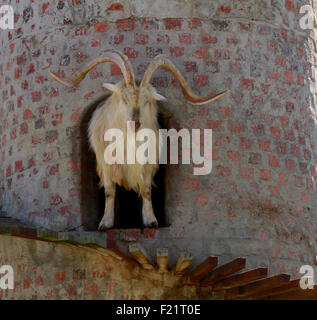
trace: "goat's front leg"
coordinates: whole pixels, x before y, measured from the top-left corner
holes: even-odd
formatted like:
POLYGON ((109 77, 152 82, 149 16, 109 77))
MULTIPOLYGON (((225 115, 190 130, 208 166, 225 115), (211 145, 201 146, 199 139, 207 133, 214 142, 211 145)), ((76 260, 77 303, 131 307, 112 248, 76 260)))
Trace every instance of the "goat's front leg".
POLYGON ((151 181, 147 181, 146 185, 144 187, 142 191, 141 189, 141 195, 143 199, 142 213, 143 223, 145 227, 154 228, 154 227, 158 227, 158 223, 153 210, 151 196, 151 181))
POLYGON ((115 193, 115 183, 110 180, 106 174, 103 175, 105 194, 105 208, 104 215, 99 225, 98 229, 99 231, 103 231, 112 227, 113 227, 114 223, 114 213, 115 193))

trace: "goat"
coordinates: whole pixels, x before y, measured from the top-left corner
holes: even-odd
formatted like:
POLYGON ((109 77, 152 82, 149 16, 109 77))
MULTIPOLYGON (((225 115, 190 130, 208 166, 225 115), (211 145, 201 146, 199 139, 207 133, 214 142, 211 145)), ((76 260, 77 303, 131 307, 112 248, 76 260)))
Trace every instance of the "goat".
POLYGON ((107 164, 104 159, 104 151, 109 142, 104 141, 104 135, 107 129, 114 128, 121 129, 124 133, 124 139, 127 139, 126 125, 128 121, 133 121, 135 125, 135 131, 144 128, 152 129, 158 138, 159 125, 157 120, 158 110, 157 101, 162 100, 166 101, 166 98, 159 94, 150 83, 151 77, 156 70, 162 68, 172 73, 179 82, 183 93, 187 101, 194 105, 200 105, 216 101, 228 92, 224 92, 212 97, 200 97, 191 91, 181 74, 170 60, 164 55, 157 56, 149 65, 139 86, 137 86, 131 64, 127 57, 118 51, 114 50, 105 50, 103 56, 90 64, 72 77, 65 79, 61 79, 53 73, 49 72, 53 79, 69 87, 76 87, 84 78, 88 72, 100 63, 111 62, 117 65, 123 74, 124 80, 115 85, 105 82, 103 86, 112 92, 106 103, 95 111, 89 124, 89 138, 90 144, 96 156, 97 172, 100 179, 100 187, 104 186, 106 201, 104 215, 98 228, 101 232, 114 226, 114 209, 115 189, 116 183, 128 190, 134 189, 143 199, 142 213, 143 223, 145 227, 157 227, 158 223, 153 211, 151 196, 151 189, 154 177, 158 169, 158 164, 142 164, 138 163, 132 164, 107 164))

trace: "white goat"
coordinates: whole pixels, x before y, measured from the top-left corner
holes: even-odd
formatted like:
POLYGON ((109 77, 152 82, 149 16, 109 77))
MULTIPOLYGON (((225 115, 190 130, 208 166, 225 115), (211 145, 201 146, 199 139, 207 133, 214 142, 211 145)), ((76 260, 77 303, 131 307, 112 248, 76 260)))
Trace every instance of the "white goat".
POLYGON ((185 98, 192 104, 200 105, 215 101, 224 96, 227 91, 212 97, 199 97, 190 90, 181 74, 172 63, 163 55, 157 56, 149 65, 139 86, 136 85, 132 67, 127 57, 116 50, 106 50, 104 55, 72 77, 67 79, 62 79, 50 72, 51 76, 57 81, 69 87, 75 87, 82 81, 88 72, 100 63, 111 62, 119 66, 125 80, 115 85, 106 82, 103 86, 113 92, 104 105, 95 111, 89 125, 89 138, 91 146, 95 153, 97 164, 97 170, 100 180, 100 186, 104 186, 106 199, 104 215, 99 225, 100 231, 113 227, 114 219, 115 183, 128 190, 132 189, 140 194, 143 200, 142 212, 143 222, 146 227, 157 227, 158 223, 153 211, 151 196, 151 189, 154 176, 158 169, 158 164, 141 164, 137 162, 133 164, 107 164, 104 159, 104 152, 109 142, 103 140, 106 130, 113 128, 121 129, 124 133, 125 145, 126 147, 126 121, 134 121, 136 130, 146 128, 154 130, 158 140, 158 132, 159 126, 157 118, 158 110, 156 100, 167 100, 158 93, 150 83, 151 76, 157 69, 162 68, 171 72, 179 82, 185 98))

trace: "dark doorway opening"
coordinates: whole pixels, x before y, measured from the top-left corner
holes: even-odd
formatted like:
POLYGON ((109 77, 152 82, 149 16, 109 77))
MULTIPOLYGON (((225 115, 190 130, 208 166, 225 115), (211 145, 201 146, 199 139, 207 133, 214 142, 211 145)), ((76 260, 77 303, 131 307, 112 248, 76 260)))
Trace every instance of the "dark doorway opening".
MULTIPOLYGON (((85 230, 97 230, 99 223, 103 217, 105 206, 105 201, 104 188, 99 188, 99 178, 96 172, 96 162, 94 153, 89 147, 88 135, 87 133, 90 120, 94 111, 103 104, 106 97, 104 97, 87 107, 81 121, 81 151, 82 173, 82 223, 85 230)), ((116 186, 115 211, 115 221, 114 228, 118 229, 143 228, 142 215, 142 198, 138 194, 133 191, 128 191, 121 187, 116 186)), ((159 227, 166 227, 165 212, 165 192, 166 188, 165 183, 166 165, 160 165, 159 169, 154 178, 155 186, 152 186, 152 202, 154 213, 158 221, 159 227)), ((158 120, 161 128, 165 128, 164 118, 160 113, 158 120)))

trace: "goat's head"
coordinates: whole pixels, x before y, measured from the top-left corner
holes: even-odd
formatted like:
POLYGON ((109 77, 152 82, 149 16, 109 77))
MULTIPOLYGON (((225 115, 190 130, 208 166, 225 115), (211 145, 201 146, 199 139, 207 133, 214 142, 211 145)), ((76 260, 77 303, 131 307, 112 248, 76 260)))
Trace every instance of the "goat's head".
POLYGON ((188 86, 185 80, 181 74, 171 61, 164 55, 159 55, 151 62, 146 70, 142 80, 139 86, 136 85, 133 69, 127 57, 118 51, 114 50, 106 50, 104 56, 91 63, 81 71, 68 79, 62 79, 50 72, 49 73, 55 80, 69 87, 76 87, 83 80, 87 73, 97 65, 106 62, 111 62, 117 65, 120 69, 124 77, 124 81, 117 84, 105 83, 102 86, 113 92, 119 98, 119 103, 127 109, 127 121, 134 121, 136 131, 140 126, 140 116, 143 110, 151 107, 151 101, 156 100, 166 100, 166 98, 159 94, 154 87, 149 84, 152 76, 158 69, 162 68, 172 73, 179 82, 184 96, 188 102, 194 105, 201 105, 216 101, 226 95, 227 91, 221 93, 214 96, 201 97, 195 94, 188 86))

